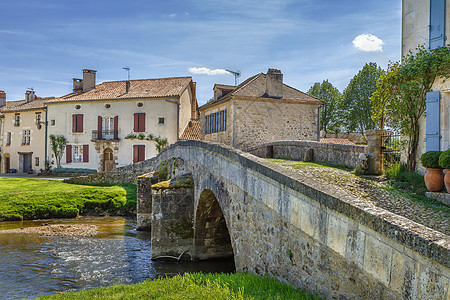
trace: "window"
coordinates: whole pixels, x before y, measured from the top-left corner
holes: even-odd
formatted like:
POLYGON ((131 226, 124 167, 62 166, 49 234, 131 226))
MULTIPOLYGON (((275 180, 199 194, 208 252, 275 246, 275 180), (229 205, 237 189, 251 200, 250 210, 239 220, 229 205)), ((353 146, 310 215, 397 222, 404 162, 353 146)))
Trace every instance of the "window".
POLYGON ((226 115, 227 109, 220 111, 205 116, 204 121, 204 133, 206 134, 220 132, 226 131, 226 115))
POLYGON ((7 132, 6 145, 6 146, 10 146, 11 144, 11 132, 7 132))
POLYGON ((108 109, 112 106, 109 104, 105 104, 105 108, 108 109))
POLYGON ((145 159, 145 145, 133 145, 133 163, 138 163, 136 162, 144 161, 145 159))
POLYGON ((114 133, 115 123, 114 125, 115 118, 113 117, 105 117, 103 118, 104 138, 107 139, 113 139, 114 137, 114 133))
POLYGON ((145 120, 146 114, 144 113, 135 113, 134 116, 134 132, 145 132, 145 120))
POLYGON ((76 163, 85 162, 89 162, 89 145, 67 145, 66 150, 67 151, 72 151, 67 153, 66 163, 72 162, 76 163), (71 157, 69 157, 69 154, 71 154, 71 157))
POLYGON ((41 113, 36 113, 35 118, 35 120, 36 124, 40 124, 41 122, 41 115, 42 117, 41 113))
POLYGON ((139 102, 138 104, 137 102, 137 107, 143 107, 143 103, 139 102))
POLYGON ((160 125, 164 125, 165 123, 165 118, 163 117, 159 117, 158 120, 158 124, 160 125))
POLYGON ((72 162, 82 162, 83 160, 83 147, 80 145, 73 145, 72 150, 73 151, 72 156, 72 162))
POLYGON ((52 119, 51 122, 51 126, 55 126, 56 122, 55 119, 52 119))
POLYGON ((81 105, 76 105, 75 108, 77 110, 81 109, 81 105))
POLYGON ((20 114, 16 114, 15 117, 14 127, 15 126, 17 127, 20 126, 20 114))
POLYGON ((75 133, 82 133, 83 131, 83 114, 73 114, 72 117, 72 132, 75 133))
POLYGON ((22 141, 22 145, 30 145, 31 135, 31 131, 29 130, 23 130, 22 141))
POLYGON ((39 162, 39 157, 35 157, 35 166, 39 166, 40 160, 39 162))

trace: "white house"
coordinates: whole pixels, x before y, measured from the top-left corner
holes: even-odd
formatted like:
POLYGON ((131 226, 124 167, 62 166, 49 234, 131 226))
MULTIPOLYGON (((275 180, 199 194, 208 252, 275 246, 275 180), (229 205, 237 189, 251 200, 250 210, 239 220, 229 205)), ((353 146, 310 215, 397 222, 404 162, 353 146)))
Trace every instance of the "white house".
MULTIPOLYGON (((105 171, 121 166, 145 160, 156 155, 155 142, 138 138, 130 139, 125 137, 133 136, 145 138, 150 134, 167 139, 169 144, 176 142, 183 130, 192 119, 196 118, 197 103, 195 93, 196 87, 191 77, 181 77, 105 82, 95 85, 96 71, 84 69, 83 74, 83 79, 73 79, 73 92, 61 97, 46 102, 48 114, 48 135, 63 135, 68 141, 61 163, 61 167, 68 168, 84 168, 105 171)), ((55 168, 56 163, 54 154, 49 145, 47 154, 55 168)))

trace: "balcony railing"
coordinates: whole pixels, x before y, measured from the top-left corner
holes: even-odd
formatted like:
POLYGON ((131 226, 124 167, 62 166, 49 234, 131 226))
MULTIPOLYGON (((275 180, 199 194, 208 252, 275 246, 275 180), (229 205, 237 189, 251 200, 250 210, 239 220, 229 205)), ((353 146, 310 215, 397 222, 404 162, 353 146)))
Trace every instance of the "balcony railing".
POLYGON ((96 130, 93 130, 92 133, 92 141, 112 140, 119 140, 118 135, 118 130, 104 130, 100 131, 96 130))

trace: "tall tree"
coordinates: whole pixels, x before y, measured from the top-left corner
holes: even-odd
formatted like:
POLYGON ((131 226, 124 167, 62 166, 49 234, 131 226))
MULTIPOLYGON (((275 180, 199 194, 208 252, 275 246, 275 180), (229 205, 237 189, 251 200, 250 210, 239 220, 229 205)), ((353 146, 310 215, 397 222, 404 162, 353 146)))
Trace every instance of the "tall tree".
POLYGON ((342 97, 342 95, 337 88, 332 85, 328 80, 325 80, 321 83, 316 83, 308 90, 308 94, 316 97, 324 101, 324 103, 320 109, 320 130, 326 131, 324 133, 333 132, 339 132, 341 124, 339 118, 339 111, 338 111, 342 97))
POLYGON ((376 89, 376 85, 377 81, 384 72, 376 63, 371 62, 364 65, 364 67, 353 78, 343 93, 342 110, 342 114, 343 122, 349 132, 361 132, 363 135, 367 129, 374 129, 377 127, 377 123, 371 119, 371 113, 372 104, 370 97, 376 89))
POLYGON ((426 108, 426 94, 431 91, 434 83, 438 80, 444 80, 450 77, 450 50, 447 46, 430 51, 421 46, 413 53, 411 52, 407 55, 399 62, 391 63, 388 67, 387 73, 378 82, 376 91, 371 98, 373 103, 373 120, 385 119, 389 126, 399 130, 401 135, 405 137, 407 158, 406 163, 406 169, 409 171, 414 171, 416 166, 416 160, 419 138, 420 118, 424 115, 426 108))
POLYGON ((62 135, 54 135, 52 134, 48 137, 50 138, 50 142, 51 148, 55 156, 57 167, 60 168, 60 163, 62 156, 64 152, 65 146, 67 142, 67 139, 62 135))

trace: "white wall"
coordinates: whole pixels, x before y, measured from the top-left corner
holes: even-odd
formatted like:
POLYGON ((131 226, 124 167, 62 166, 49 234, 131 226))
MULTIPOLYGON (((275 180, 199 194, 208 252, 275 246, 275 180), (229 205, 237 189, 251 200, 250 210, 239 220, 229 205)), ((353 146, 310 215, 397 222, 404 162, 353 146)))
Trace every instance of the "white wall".
MULTIPOLYGON (((177 139, 176 129, 177 113, 177 106, 164 100, 164 99, 103 100, 72 102, 48 104, 48 117, 49 123, 48 134, 63 135, 68 139, 68 144, 75 145, 89 145, 89 162, 74 162, 67 165, 65 153, 61 161, 61 167, 70 168, 84 168, 102 170, 101 161, 101 157, 105 148, 109 147, 113 150, 113 154, 116 159, 116 167, 127 165, 133 162, 133 145, 146 145, 145 155, 146 159, 150 158, 156 155, 155 144, 153 141, 147 141, 124 139, 128 134, 133 132, 134 120, 134 113, 141 112, 146 112, 146 135, 151 133, 155 135, 167 138, 169 143, 174 143, 177 139), (98 116, 107 117, 119 116, 118 120, 119 124, 119 142, 92 142, 92 131, 97 130, 98 116), (84 114, 83 133, 72 133, 72 114, 84 114), (159 125, 157 119, 164 116, 165 120, 165 125, 159 125), (136 107, 139 102, 144 103, 143 107, 136 107), (110 108, 106 109, 104 104, 110 104, 110 108), (80 105, 81 109, 75 109, 75 105, 80 105), (55 125, 51 126, 52 120, 55 120, 55 125)), ((49 147, 49 157, 53 156, 49 147)), ((56 168, 56 162, 53 158, 54 163, 56 168)), ((177 100, 175 97, 170 99, 177 100)))

